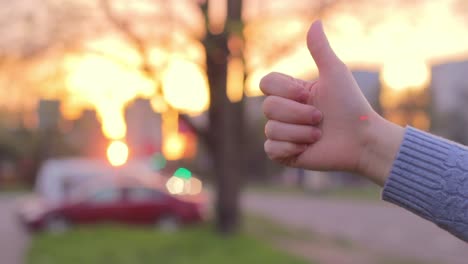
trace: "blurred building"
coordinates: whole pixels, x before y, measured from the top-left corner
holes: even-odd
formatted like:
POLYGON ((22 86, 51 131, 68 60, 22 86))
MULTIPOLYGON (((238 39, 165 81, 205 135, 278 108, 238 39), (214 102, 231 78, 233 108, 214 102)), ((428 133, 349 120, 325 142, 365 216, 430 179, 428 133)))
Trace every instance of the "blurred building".
POLYGON ((126 108, 125 116, 127 127, 127 135, 126 139, 131 151, 133 157, 145 157, 161 150, 162 135, 161 130, 161 116, 153 111, 149 100, 141 99, 137 99, 126 108))
POLYGON ((60 109, 60 101, 54 100, 41 99, 38 106, 37 110, 38 122, 39 136, 38 151, 37 149, 38 160, 45 160, 53 157, 58 156, 65 154, 67 148, 65 143, 60 132, 60 125, 63 121, 60 109))
POLYGON ((59 124, 61 120, 60 101, 56 100, 48 100, 42 99, 39 101, 38 112, 38 128, 41 130, 48 130, 57 131, 59 128, 59 124))
POLYGON ((351 71, 356 81, 364 95, 371 105, 377 112, 381 113, 380 96, 381 86, 378 72, 362 71, 351 71))
POLYGON ((433 132, 447 138, 457 141, 461 143, 468 144, 468 80, 468 61, 461 61, 437 65, 432 68, 431 98, 432 104, 431 115, 432 113, 432 126, 431 128, 433 132))
POLYGON ((97 118, 96 112, 93 110, 84 110, 80 118, 74 121, 73 122, 71 130, 67 134, 67 139, 69 143, 73 145, 73 147, 77 149, 80 154, 89 157, 98 158, 102 159, 105 158, 105 152, 107 141, 104 136, 101 129, 101 125, 97 118))

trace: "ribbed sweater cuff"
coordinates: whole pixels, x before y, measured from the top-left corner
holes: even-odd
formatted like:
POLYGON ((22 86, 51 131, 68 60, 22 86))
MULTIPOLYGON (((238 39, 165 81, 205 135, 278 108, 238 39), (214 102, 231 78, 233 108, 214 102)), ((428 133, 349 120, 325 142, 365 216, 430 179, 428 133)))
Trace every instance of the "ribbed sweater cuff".
POLYGON ((405 208, 445 229, 468 243, 468 148, 433 135, 424 132, 407 126, 404 138, 385 184, 382 195, 383 199, 405 208))
POLYGON ((447 191, 444 186, 443 175, 449 167, 446 163, 450 151, 454 144, 446 140, 408 126, 405 131, 405 135, 399 151, 391 169, 390 174, 385 184, 382 195, 382 199, 400 206, 407 209, 420 216, 434 222, 439 218, 440 209, 443 205, 447 191))

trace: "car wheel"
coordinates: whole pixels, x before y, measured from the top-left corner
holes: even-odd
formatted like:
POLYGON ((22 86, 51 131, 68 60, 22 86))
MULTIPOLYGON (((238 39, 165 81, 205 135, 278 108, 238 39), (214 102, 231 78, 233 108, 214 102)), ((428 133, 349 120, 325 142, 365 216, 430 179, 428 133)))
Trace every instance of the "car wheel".
POLYGON ((46 219, 45 226, 45 231, 55 234, 60 234, 66 232, 70 227, 70 223, 64 218, 60 216, 51 216, 46 219))
POLYGON ((177 231, 180 227, 180 222, 178 218, 172 215, 164 215, 166 216, 162 216, 156 223, 156 225, 157 229, 166 232, 173 232, 177 231))

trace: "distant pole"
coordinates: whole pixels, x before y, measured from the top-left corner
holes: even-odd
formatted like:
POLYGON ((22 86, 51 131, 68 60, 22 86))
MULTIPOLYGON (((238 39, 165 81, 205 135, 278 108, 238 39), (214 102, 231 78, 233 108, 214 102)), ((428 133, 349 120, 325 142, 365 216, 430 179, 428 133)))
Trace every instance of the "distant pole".
POLYGON ((297 171, 297 186, 302 189, 306 188, 305 187, 304 185, 305 181, 305 170, 301 168, 298 168, 297 171))

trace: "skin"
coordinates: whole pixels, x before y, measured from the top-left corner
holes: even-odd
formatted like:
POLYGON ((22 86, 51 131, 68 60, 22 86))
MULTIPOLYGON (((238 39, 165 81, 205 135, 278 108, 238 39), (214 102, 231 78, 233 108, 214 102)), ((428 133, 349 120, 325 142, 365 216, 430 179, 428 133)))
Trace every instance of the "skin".
POLYGON ((307 35, 307 46, 319 70, 319 78, 312 82, 298 79, 279 73, 274 72, 267 75, 260 81, 260 88, 266 96, 263 105, 263 111, 268 120, 264 130, 267 138, 265 145, 265 150, 270 159, 277 161, 283 165, 321 171, 334 170, 348 171, 360 174, 380 185, 384 184, 403 138, 404 132, 403 128, 380 117, 371 107, 365 98, 351 73, 347 67, 334 53, 330 46, 320 21, 317 21, 311 25, 307 35))

